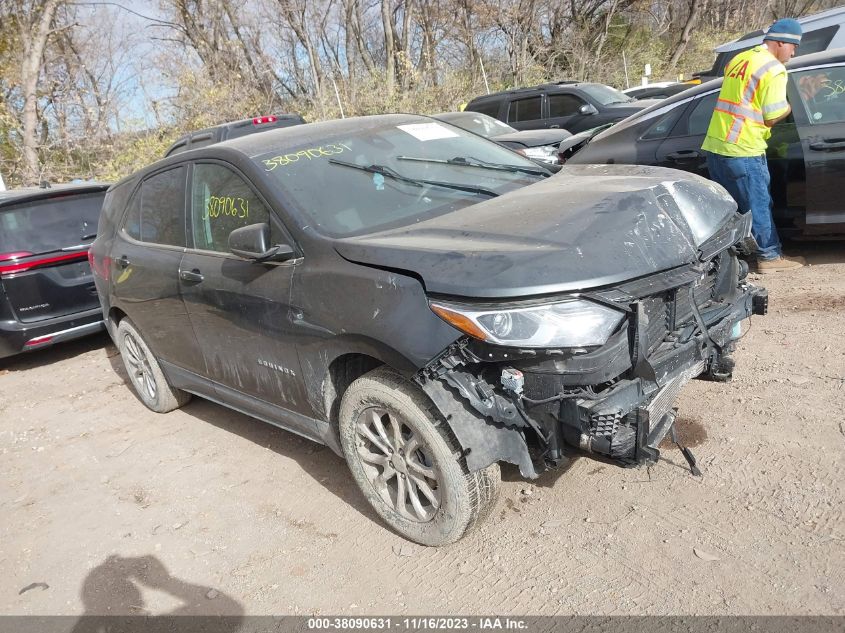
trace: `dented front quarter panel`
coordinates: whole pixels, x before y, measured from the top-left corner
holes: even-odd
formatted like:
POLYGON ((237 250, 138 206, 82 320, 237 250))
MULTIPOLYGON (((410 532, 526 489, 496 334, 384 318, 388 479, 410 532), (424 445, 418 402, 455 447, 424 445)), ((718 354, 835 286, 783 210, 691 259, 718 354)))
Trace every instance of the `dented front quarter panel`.
POLYGON ((416 278, 398 273, 346 262, 329 248, 321 256, 310 258, 319 262, 319 266, 309 266, 307 259, 295 275, 291 298, 291 318, 296 327, 298 352, 309 401, 316 417, 328 420, 323 390, 331 364, 339 357, 350 354, 362 354, 389 365, 410 377, 459 337, 460 333, 437 317, 429 308, 424 289, 416 278))

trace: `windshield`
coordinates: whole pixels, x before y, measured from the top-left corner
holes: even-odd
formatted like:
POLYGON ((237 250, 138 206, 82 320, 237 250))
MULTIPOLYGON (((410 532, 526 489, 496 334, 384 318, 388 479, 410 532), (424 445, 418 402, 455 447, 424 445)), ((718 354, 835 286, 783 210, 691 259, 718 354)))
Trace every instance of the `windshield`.
POLYGON ((634 100, 621 92, 609 86, 601 84, 586 84, 579 87, 594 100, 602 105, 609 105, 615 103, 627 103, 634 100))
POLYGON ((518 131, 510 126, 494 118, 484 114, 463 112, 451 114, 437 115, 437 118, 468 131, 475 133, 486 138, 490 138, 518 131))
POLYGON ((297 147, 283 147, 257 156, 253 159, 282 190, 304 216, 308 225, 323 234, 335 237, 358 235, 412 224, 480 202, 538 181, 550 174, 537 164, 491 142, 445 123, 414 117, 406 124, 393 122, 378 126, 369 125, 348 129, 344 133, 321 137, 319 142, 297 147))

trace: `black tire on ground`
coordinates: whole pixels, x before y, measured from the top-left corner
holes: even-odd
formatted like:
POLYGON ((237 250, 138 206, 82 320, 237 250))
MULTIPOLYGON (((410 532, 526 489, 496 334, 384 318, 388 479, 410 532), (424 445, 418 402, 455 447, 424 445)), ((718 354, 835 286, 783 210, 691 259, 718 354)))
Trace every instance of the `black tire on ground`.
POLYGON ((127 317, 119 322, 117 330, 117 345, 131 384, 137 396, 151 410, 160 413, 165 413, 183 406, 191 399, 191 394, 171 386, 167 381, 156 358, 134 325, 127 317))
POLYGON ((488 515, 497 498, 501 479, 498 463, 477 472, 469 472, 459 444, 446 423, 440 419, 432 404, 418 386, 390 368, 380 367, 355 380, 344 394, 340 407, 339 422, 340 441, 354 479, 371 505, 390 527, 409 540, 428 546, 440 546, 456 542, 488 515))

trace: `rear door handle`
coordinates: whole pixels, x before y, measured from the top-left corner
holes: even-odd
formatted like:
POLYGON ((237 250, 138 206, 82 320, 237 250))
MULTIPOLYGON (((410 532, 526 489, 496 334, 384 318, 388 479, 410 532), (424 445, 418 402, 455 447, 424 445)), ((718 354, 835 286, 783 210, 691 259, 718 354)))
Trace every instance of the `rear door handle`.
POLYGON ((116 262, 119 268, 123 269, 127 268, 130 264, 130 261, 126 255, 123 255, 117 259, 116 262))
POLYGON ((184 270, 180 270, 179 276, 181 280, 192 283, 200 283, 204 280, 204 276, 200 272, 198 269, 194 269, 190 271, 184 270))
POLYGON ((667 154, 667 158, 671 160, 679 161, 686 160, 698 159, 702 157, 701 153, 695 150, 682 150, 677 152, 672 152, 667 154))
POLYGON ((548 126, 550 127, 548 128, 553 129, 560 129, 560 125, 558 124, 552 124, 548 126))
POLYGON ((808 144, 811 149, 819 151, 836 151, 845 150, 845 140, 841 139, 825 139, 822 141, 808 144))

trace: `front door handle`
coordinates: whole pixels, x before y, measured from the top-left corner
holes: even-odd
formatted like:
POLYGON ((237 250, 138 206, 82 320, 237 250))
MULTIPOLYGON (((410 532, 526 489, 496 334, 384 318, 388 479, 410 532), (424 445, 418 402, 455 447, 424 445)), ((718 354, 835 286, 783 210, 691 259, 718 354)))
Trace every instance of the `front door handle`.
POLYGON ((115 261, 116 263, 119 268, 123 269, 127 268, 130 264, 130 261, 126 255, 123 255, 116 260, 115 261))
POLYGON ((560 125, 558 124, 552 124, 548 126, 550 127, 548 128, 553 129, 560 129, 560 125))
POLYGON ((200 272, 198 269, 194 269, 190 271, 184 270, 180 270, 179 275, 181 280, 192 283, 200 283, 204 280, 204 276, 200 272))
POLYGON ((702 157, 701 153, 695 150, 680 150, 682 151, 668 153, 667 157, 669 160, 680 161, 698 159, 702 157))
POLYGON ((811 149, 819 151, 838 151, 845 150, 845 140, 841 139, 823 139, 823 141, 808 144, 811 149))

